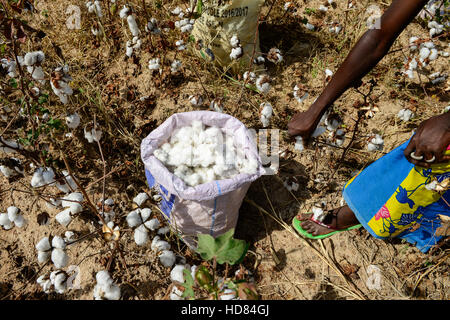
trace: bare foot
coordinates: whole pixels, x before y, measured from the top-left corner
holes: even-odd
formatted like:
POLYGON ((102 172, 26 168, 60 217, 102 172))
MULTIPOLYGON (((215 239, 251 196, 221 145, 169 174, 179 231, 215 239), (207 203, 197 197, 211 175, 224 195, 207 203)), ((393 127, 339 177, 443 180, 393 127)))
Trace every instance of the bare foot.
POLYGON ((333 210, 327 215, 322 223, 330 227, 330 228, 325 227, 320 225, 315 222, 310 220, 313 214, 299 214, 297 217, 298 220, 302 221, 301 226, 304 230, 315 236, 327 234, 335 231, 345 229, 352 226, 359 224, 359 223, 351 209, 347 206, 344 206, 333 210))

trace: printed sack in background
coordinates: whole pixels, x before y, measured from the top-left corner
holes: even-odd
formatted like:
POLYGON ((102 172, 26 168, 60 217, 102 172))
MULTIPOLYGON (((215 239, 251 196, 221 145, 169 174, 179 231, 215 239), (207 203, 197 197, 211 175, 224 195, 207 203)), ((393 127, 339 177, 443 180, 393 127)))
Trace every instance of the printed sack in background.
POLYGON ((160 208, 172 227, 190 247, 196 247, 197 234, 207 234, 216 237, 236 227, 240 207, 244 197, 251 183, 260 177, 264 172, 255 142, 245 125, 235 118, 226 114, 208 111, 195 111, 175 114, 170 117, 144 139, 141 144, 141 157, 145 167, 145 173, 149 186, 158 190, 162 198, 160 208), (195 120, 199 120, 207 126, 215 126, 221 128, 223 132, 233 137, 235 146, 243 150, 248 159, 257 159, 259 165, 256 174, 240 174, 230 179, 220 180, 191 187, 187 185, 178 177, 169 171, 152 153, 162 145, 169 140, 175 129, 190 125, 195 120))
MULTIPOLYGON (((202 8, 201 17, 196 20, 191 34, 196 41, 201 40, 204 48, 195 51, 204 58, 208 57, 205 50, 210 49, 214 55, 216 64, 226 69, 228 66, 235 73, 241 71, 250 64, 250 60, 255 49, 255 56, 260 56, 259 35, 255 38, 261 7, 264 2, 263 0, 233 0, 229 1, 207 0, 202 0, 203 5, 202 8), (243 56, 238 60, 232 63, 230 56, 232 49, 230 43, 230 39, 237 34, 243 49, 243 56)), ((195 0, 191 0, 191 5, 195 5, 195 0)))

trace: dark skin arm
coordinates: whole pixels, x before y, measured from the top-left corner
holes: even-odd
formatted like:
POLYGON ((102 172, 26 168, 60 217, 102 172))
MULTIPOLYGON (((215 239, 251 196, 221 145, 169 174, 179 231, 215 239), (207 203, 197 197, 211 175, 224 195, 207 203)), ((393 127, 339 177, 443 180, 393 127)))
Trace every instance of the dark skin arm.
POLYGON ((450 112, 433 117, 421 123, 417 129, 417 130, 404 152, 404 154, 408 161, 414 164, 422 167, 429 168, 431 164, 438 163, 444 163, 450 161, 450 156, 446 156, 445 152, 450 143, 450 112), (412 158, 412 152, 415 157, 419 158, 423 157, 422 161, 412 158), (435 160, 431 163, 425 161, 433 159, 434 156, 435 160))
MULTIPOLYGON (((288 124, 288 133, 293 136, 300 135, 307 141, 317 126, 322 116, 327 110, 345 91, 359 82, 386 54, 396 39, 426 4, 428 0, 394 0, 391 5, 381 17, 381 28, 367 31, 356 44, 319 97, 306 112, 296 114, 288 124)), ((411 140, 404 153, 406 158, 412 163, 424 167, 429 167, 432 163, 424 161, 435 158, 434 163, 440 163, 449 161, 450 157, 444 155, 445 151, 450 143, 450 111, 449 113, 431 118, 425 121, 419 126, 415 135, 411 140), (422 155, 424 159, 418 160, 422 155), (412 151, 415 158, 411 156, 412 151)))
POLYGON ((398 36, 422 9, 428 1, 426 0, 394 0, 391 5, 381 17, 381 28, 367 31, 356 44, 317 100, 314 103, 306 112, 296 114, 288 124, 288 131, 290 135, 294 136, 301 135, 306 141, 315 129, 322 116, 327 110, 345 91, 359 82, 386 54, 398 36))

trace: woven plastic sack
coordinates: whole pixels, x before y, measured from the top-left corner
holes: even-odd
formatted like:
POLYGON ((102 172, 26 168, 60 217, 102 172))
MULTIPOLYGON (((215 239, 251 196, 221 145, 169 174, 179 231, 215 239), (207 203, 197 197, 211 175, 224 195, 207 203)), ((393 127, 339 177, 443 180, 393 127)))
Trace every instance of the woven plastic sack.
POLYGON ((197 234, 209 234, 216 237, 236 227, 240 207, 244 197, 251 183, 260 177, 264 172, 255 142, 247 128, 240 121, 233 117, 222 113, 207 111, 194 111, 175 114, 170 117, 156 129, 149 134, 141 143, 141 157, 144 164, 147 181, 150 187, 158 190, 161 196, 160 208, 172 227, 189 246, 196 247, 197 234), (221 128, 224 133, 233 137, 235 146, 243 150, 247 158, 257 159, 259 165, 256 174, 240 174, 228 179, 210 182, 193 187, 186 185, 183 181, 168 170, 152 153, 162 145, 169 140, 175 129, 190 125, 195 120, 199 120, 207 126, 215 126, 221 128))
POLYGON ((191 34, 196 41, 201 40, 203 45, 203 49, 195 51, 204 58, 208 57, 204 50, 210 49, 214 55, 214 60, 216 64, 224 68, 230 67, 230 70, 236 73, 242 70, 249 65, 254 49, 257 56, 260 55, 259 36, 255 38, 261 7, 264 2, 263 0, 235 0, 229 1, 207 0, 202 0, 203 5, 202 8, 201 17, 196 20, 191 34), (231 64, 232 62, 230 55, 232 48, 230 44, 230 40, 234 35, 238 35, 244 54, 236 63, 231 64))

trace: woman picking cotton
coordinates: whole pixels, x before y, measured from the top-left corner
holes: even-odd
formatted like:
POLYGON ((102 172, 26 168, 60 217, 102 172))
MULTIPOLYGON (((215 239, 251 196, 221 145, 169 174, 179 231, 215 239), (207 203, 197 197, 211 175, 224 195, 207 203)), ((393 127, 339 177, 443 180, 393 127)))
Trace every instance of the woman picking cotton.
MULTIPOLYGON (((343 195, 347 205, 331 211, 321 222, 309 214, 302 214, 294 218, 293 225, 300 234, 313 239, 323 238, 338 232, 364 226, 374 237, 384 239, 398 237, 416 245, 421 251, 426 252, 443 237, 435 234, 440 225, 439 215, 450 216, 450 192, 447 185, 450 180, 450 112, 433 117, 421 123, 413 137, 369 166, 349 181, 344 188, 343 195)), ((320 96, 306 112, 296 114, 288 125, 290 134, 294 136, 302 136, 305 141, 309 138, 327 109, 349 88, 357 83, 382 59, 398 36, 426 4, 427 0, 395 0, 380 19, 380 28, 367 31, 357 43, 320 96)))

